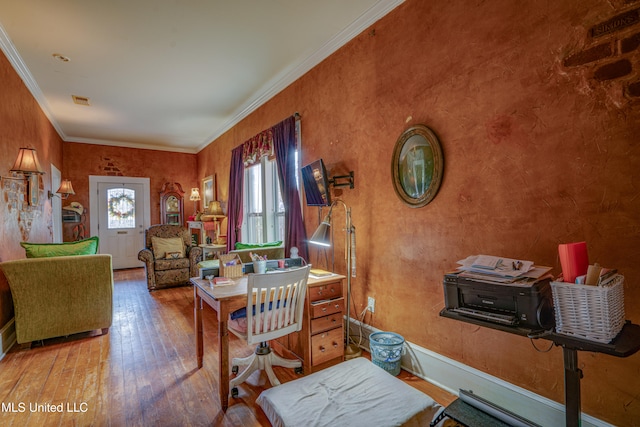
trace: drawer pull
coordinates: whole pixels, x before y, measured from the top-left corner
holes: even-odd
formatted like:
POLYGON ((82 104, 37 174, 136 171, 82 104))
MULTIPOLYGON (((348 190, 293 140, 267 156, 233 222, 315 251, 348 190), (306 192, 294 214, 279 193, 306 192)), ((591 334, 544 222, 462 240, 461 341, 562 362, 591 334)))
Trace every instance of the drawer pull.
POLYGON ((320 350, 321 352, 325 352, 325 350, 326 350, 324 346, 320 346, 320 350))
POLYGON ((334 348, 337 348, 338 347, 338 343, 336 342, 334 342, 333 345, 334 348))
POLYGON ((339 309, 340 307, 339 303, 338 305, 337 303, 335 306, 336 309, 339 309))
POLYGON ((327 307, 322 307, 322 311, 325 312, 327 311, 327 307))

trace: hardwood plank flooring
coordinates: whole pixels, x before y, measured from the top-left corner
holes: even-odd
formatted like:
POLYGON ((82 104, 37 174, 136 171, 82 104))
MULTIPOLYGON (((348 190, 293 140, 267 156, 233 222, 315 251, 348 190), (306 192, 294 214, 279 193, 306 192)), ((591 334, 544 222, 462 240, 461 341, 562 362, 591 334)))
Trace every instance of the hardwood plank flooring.
MULTIPOLYGON (((205 304, 203 312, 205 354, 203 368, 197 370, 193 321, 193 292, 190 286, 147 292, 144 269, 114 271, 114 321, 107 335, 82 334, 35 343, 27 351, 15 345, 0 362, 0 425, 5 426, 241 426, 270 426, 268 420, 255 401, 259 393, 270 386, 265 373, 254 373, 247 382, 239 387, 239 398, 230 398, 230 406, 225 413, 221 409, 218 394, 217 320, 212 309, 205 304)), ((456 397, 403 371, 398 377, 445 406, 456 397)), ((230 333, 230 351, 233 356, 247 356, 254 350, 230 333)), ((282 383, 299 377, 292 370, 274 368, 282 383)))

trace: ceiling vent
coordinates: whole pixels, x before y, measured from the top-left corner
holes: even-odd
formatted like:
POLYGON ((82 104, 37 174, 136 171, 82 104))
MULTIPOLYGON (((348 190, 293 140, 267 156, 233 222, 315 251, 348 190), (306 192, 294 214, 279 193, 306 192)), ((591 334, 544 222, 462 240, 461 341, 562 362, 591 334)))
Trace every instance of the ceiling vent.
POLYGON ((90 106, 89 98, 80 96, 72 95, 73 101, 76 104, 86 106, 90 106))

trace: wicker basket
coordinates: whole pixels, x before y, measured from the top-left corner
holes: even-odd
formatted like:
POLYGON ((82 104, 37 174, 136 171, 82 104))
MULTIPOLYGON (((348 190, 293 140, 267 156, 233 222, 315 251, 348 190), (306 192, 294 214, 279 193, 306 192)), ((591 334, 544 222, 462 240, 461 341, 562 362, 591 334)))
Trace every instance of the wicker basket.
POLYGON ((608 286, 593 286, 559 282, 551 282, 556 322, 556 332, 580 338, 603 343, 610 343, 623 328, 625 322, 624 301, 624 276, 617 275, 608 286))
POLYGON ((219 275, 222 277, 235 278, 243 276, 243 267, 242 262, 238 254, 225 254, 219 256, 219 275), (234 264, 228 265, 230 263, 234 264))

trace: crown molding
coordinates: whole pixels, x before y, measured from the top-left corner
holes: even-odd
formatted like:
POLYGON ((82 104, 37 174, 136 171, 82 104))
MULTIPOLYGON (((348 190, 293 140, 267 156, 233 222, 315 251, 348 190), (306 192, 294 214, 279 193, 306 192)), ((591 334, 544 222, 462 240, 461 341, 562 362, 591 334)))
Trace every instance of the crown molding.
POLYGON ((77 138, 66 135, 54 117, 51 109, 44 95, 3 27, 0 24, 0 47, 39 105, 45 115, 63 141, 155 150, 189 153, 197 153, 203 149, 287 87, 377 21, 404 2, 404 0, 380 0, 363 14, 359 18, 299 64, 291 69, 280 74, 272 79, 251 99, 235 111, 228 120, 212 133, 198 146, 189 147, 154 145, 106 140, 77 138))
POLYGON ((66 140, 65 135, 61 128, 51 113, 50 107, 44 95, 37 84, 31 73, 22 59, 2 25, 0 25, 0 48, 3 52, 34 98, 49 121, 56 130, 62 140, 66 140))
POLYGON ((230 119, 204 141, 196 150, 199 152, 257 109, 287 87, 305 74, 377 21, 404 2, 404 0, 380 0, 349 26, 335 36, 293 69, 273 79, 266 85, 264 90, 255 97, 235 111, 230 119))

